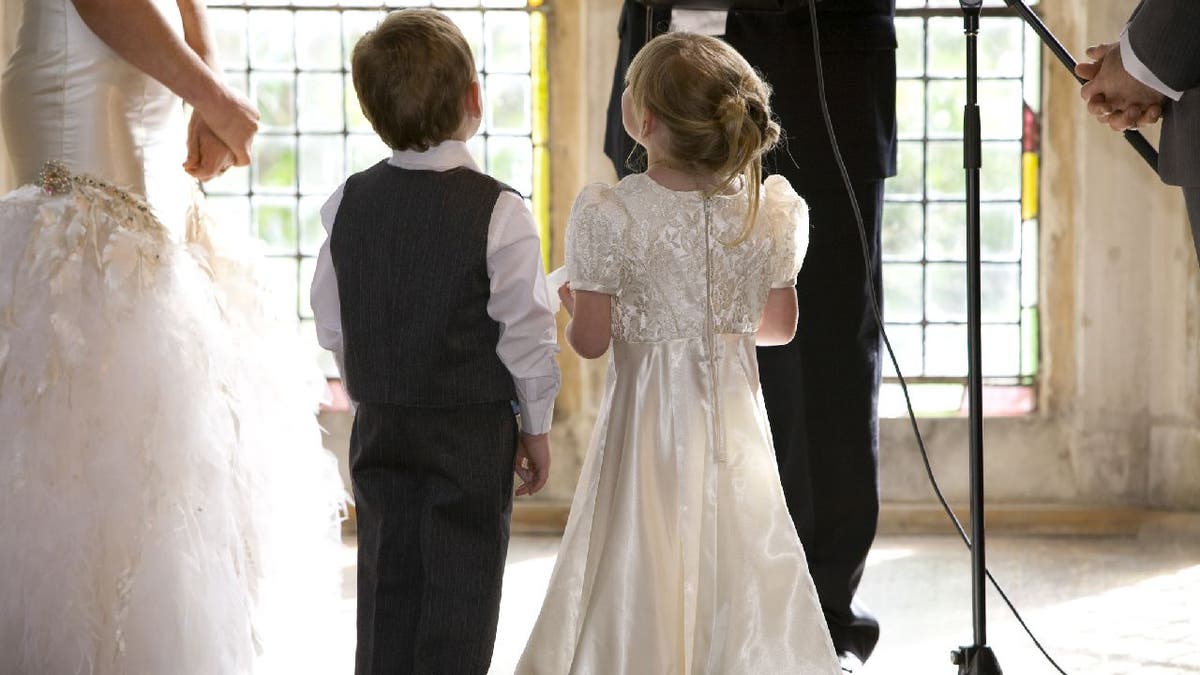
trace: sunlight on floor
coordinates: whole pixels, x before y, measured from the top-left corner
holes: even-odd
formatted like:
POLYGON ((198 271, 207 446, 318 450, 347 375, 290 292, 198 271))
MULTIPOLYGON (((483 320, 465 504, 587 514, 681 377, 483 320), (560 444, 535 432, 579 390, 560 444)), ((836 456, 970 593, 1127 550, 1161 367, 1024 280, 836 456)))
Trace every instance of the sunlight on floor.
POLYGON ((558 537, 516 538, 510 550, 509 562, 506 567, 498 633, 491 671, 493 675, 513 673, 537 617, 556 558, 559 541, 558 537))
MULTIPOLYGON (((998 537, 989 540, 989 567, 1035 634, 1062 668, 1072 675, 1156 675, 1200 673, 1200 596, 1200 541, 1145 541, 1130 538, 1046 537, 998 537)), ((881 643, 859 675, 922 675, 957 672, 948 657, 954 648, 973 643, 969 551, 956 537, 883 537, 877 544, 864 577, 860 596, 881 620, 881 643), (885 560, 878 554, 909 547, 913 555, 885 560)), ((1058 672, 1036 648, 994 590, 988 590, 988 641, 1005 673, 1024 675, 1052 675, 1058 672)))
MULTIPOLYGON (((1058 652, 1075 663, 1086 664, 1086 671, 1076 666, 1076 672, 1088 672, 1176 674, 1200 673, 1200 620, 1196 617, 1200 604, 1200 564, 1150 578, 1139 582, 1028 612, 1028 620, 1046 628, 1049 637, 1062 646, 1058 652), (1068 646, 1067 636, 1096 638, 1068 646)), ((1020 640, 1023 636, 1011 628, 998 634, 998 639, 1020 640)))
MULTIPOLYGON (((1200 550, 1200 540, 1149 541, 1121 538, 1083 538, 997 537, 989 542, 989 566, 1049 651, 1070 675, 1200 675, 1200 550)), ((953 675, 956 668, 949 661, 950 650, 972 641, 969 553, 956 537, 880 537, 870 555, 860 597, 882 621, 882 636, 878 648, 859 675, 953 675)), ((510 547, 492 675, 512 674, 539 611, 559 546, 557 537, 515 537, 510 547)), ((1019 675, 1052 675, 1056 672, 1036 650, 995 592, 989 592, 989 640, 1005 673, 1019 675)), ((327 649, 339 654, 346 667, 332 675, 349 675, 353 671, 355 550, 352 539, 344 549, 345 581, 340 627, 327 649)))
POLYGON ((868 556, 867 565, 868 569, 876 565, 903 559, 915 555, 916 552, 911 548, 890 546, 884 546, 876 545, 870 552, 868 556))

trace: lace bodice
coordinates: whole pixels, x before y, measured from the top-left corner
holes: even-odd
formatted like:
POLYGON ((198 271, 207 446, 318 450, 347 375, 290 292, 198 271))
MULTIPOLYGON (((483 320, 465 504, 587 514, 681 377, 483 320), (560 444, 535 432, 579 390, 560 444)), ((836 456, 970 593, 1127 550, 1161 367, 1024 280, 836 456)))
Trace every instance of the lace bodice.
POLYGON ((700 192, 679 192, 663 187, 644 174, 634 174, 613 185, 595 184, 587 186, 577 198, 569 219, 566 244, 566 263, 572 289, 612 294, 612 339, 627 342, 655 342, 704 336, 710 292, 714 333, 755 333, 770 289, 793 286, 808 243, 808 208, 782 176, 768 177, 762 188, 759 213, 749 238, 737 246, 726 246, 741 233, 748 204, 744 189, 735 194, 708 198, 710 233, 706 238, 705 199, 700 192))

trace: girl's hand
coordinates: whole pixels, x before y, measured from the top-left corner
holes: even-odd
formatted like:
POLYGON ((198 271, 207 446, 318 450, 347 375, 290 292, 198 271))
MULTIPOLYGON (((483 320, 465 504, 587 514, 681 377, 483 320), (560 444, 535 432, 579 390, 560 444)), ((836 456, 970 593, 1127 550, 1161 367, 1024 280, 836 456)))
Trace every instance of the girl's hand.
POLYGON ((558 289, 558 294, 562 305, 566 310, 569 316, 573 318, 574 316, 575 304, 574 295, 570 287, 569 281, 561 285, 558 289))

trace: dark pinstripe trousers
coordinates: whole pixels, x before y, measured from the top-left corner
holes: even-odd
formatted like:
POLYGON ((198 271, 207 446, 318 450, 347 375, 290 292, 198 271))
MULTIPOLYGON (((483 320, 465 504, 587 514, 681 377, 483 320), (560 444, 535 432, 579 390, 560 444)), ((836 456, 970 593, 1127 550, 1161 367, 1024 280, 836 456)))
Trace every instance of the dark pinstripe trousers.
POLYGON ((486 675, 491 661, 498 618, 502 577, 508 544, 517 428, 509 401, 453 408, 412 407, 365 403, 358 407, 351 438, 350 459, 358 529, 358 574, 356 675, 486 675))

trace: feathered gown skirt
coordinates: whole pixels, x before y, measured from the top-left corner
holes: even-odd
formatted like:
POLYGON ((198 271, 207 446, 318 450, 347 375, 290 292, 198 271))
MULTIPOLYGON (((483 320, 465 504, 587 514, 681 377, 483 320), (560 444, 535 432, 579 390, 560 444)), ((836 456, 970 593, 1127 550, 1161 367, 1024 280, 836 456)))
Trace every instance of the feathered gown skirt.
POLYGON ((786 507, 758 383, 753 335, 716 335, 710 350, 701 338, 649 343, 614 342, 604 398, 543 607, 517 671, 520 675, 831 675, 840 671, 801 546, 786 507))
POLYGON ((26 186, 0 199, 0 672, 15 674, 233 674, 255 672, 335 672, 318 661, 339 601, 338 514, 344 492, 332 456, 322 449, 315 415, 320 379, 310 377, 292 327, 268 319, 253 259, 239 243, 224 249, 193 219, 186 243, 170 235, 137 197, 97 182, 60 174, 56 187, 26 186))

